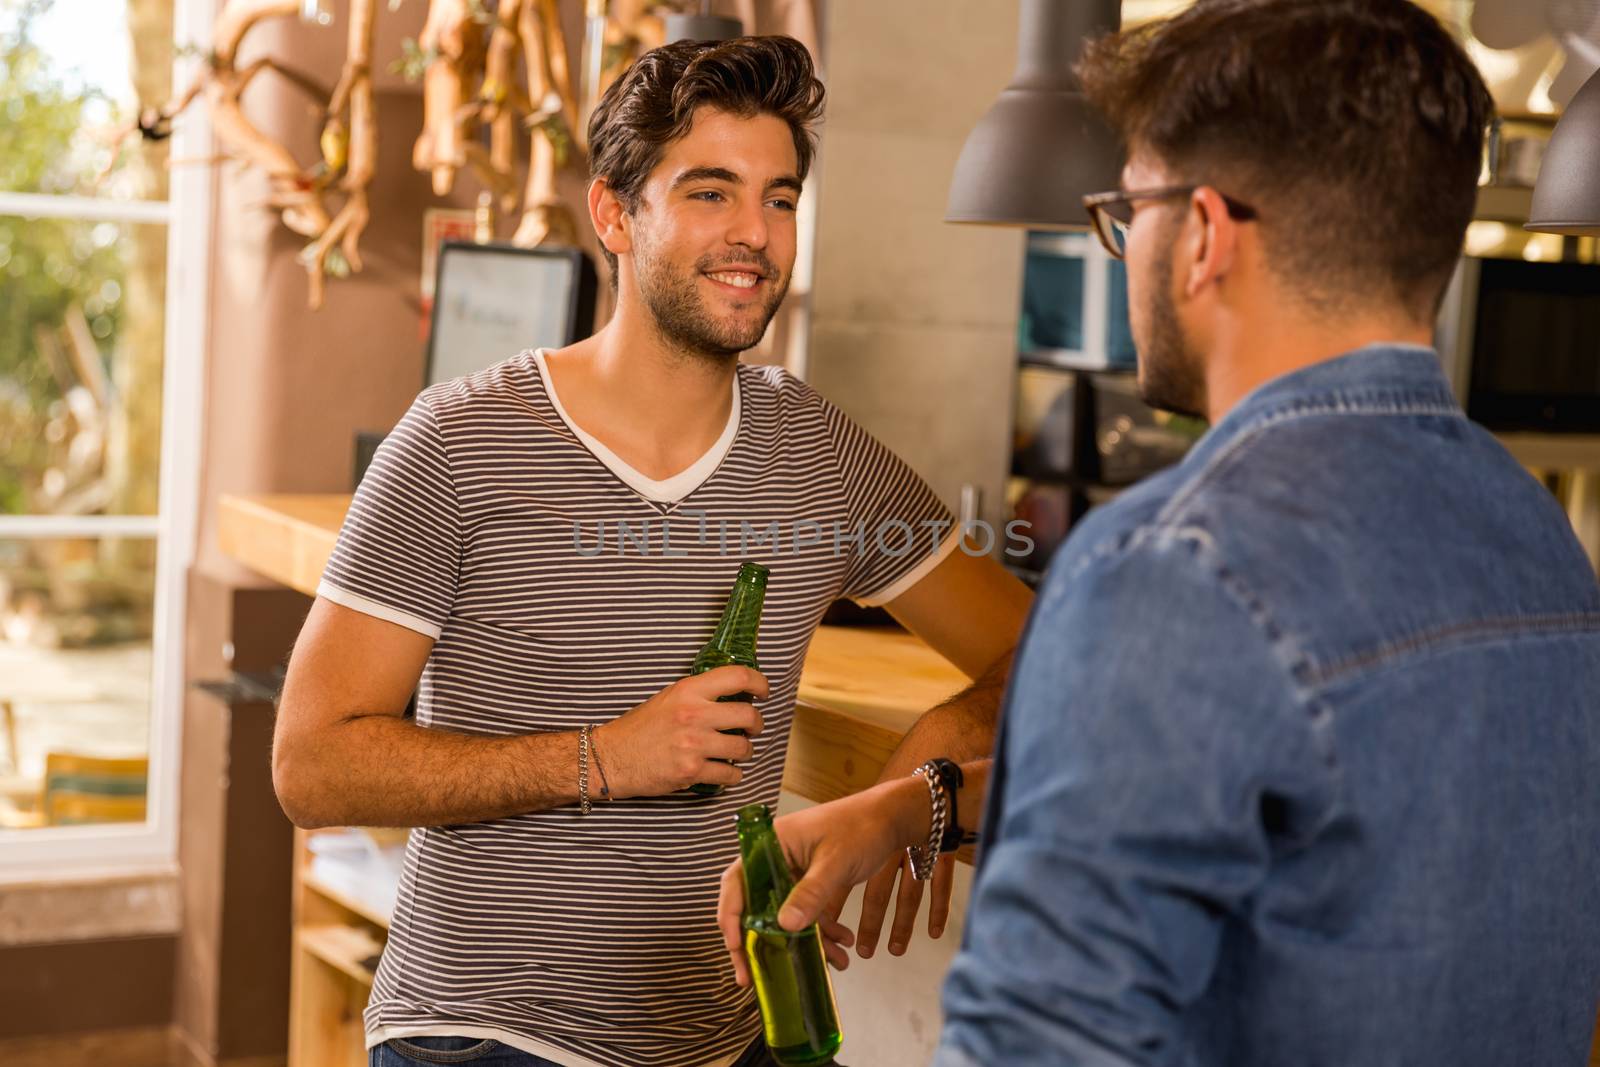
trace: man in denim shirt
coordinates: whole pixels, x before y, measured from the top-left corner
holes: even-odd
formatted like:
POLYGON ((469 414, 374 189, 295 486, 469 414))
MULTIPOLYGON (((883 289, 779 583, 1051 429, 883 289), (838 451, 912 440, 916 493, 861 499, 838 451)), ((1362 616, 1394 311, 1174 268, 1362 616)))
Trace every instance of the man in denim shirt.
MULTIPOLYGON (((1079 67, 1088 93, 1121 131, 1131 151, 1122 189, 1090 200, 1102 239, 1127 262, 1142 391, 1154 405, 1208 416, 1213 427, 1182 463, 1090 515, 1053 562, 1014 665, 994 766, 971 765, 957 797, 960 822, 976 827, 980 783, 989 780, 984 843, 962 949, 947 980, 938 1067, 1165 1065, 1188 1067, 1579 1067, 1586 1062, 1600 991, 1600 587, 1559 506, 1491 437, 1464 417, 1430 347, 1432 322, 1471 216, 1489 98, 1467 56, 1430 16, 1403 0, 1204 0, 1174 19, 1097 42, 1079 67)), ((835 890, 870 873, 886 851, 928 839, 929 789, 908 780, 792 816, 778 827, 805 877, 783 921, 797 927, 835 890)))

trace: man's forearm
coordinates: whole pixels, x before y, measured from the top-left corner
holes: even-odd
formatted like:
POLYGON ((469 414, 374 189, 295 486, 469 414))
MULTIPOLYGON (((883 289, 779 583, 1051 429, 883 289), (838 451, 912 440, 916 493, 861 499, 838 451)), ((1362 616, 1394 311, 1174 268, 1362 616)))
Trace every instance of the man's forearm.
MULTIPOLYGON (((423 727, 393 715, 355 715, 298 743, 288 752, 275 752, 274 777, 284 809, 302 827, 345 825, 410 827, 470 823, 577 803, 578 799, 578 734, 574 732, 488 737, 423 727)), ((590 796, 599 797, 601 777, 593 758, 590 765, 590 796)))
POLYGON ((989 666, 968 688, 923 714, 906 734, 884 766, 879 782, 906 775, 930 758, 947 758, 961 763, 991 756, 1000 707, 1014 654, 1014 649, 989 666))

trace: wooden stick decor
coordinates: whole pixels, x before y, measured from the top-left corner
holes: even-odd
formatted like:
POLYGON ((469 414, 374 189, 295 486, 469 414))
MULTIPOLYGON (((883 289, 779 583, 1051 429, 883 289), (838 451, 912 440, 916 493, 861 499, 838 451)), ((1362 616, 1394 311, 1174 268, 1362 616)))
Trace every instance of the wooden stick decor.
POLYGON ((309 306, 319 308, 323 301, 323 283, 336 245, 343 262, 334 272, 359 271, 362 267, 357 244, 369 220, 367 189, 375 169, 378 137, 376 107, 371 65, 376 0, 351 0, 346 59, 338 82, 330 98, 320 141, 326 174, 342 174, 337 183, 347 196, 340 211, 301 255, 309 274, 309 306))
MULTIPOLYGON (((264 20, 302 16, 307 0, 227 0, 217 15, 204 67, 186 91, 160 108, 146 107, 113 134, 114 145, 136 135, 149 142, 170 136, 173 120, 200 96, 208 99, 221 156, 263 171, 271 187, 268 202, 289 229, 309 240, 300 257, 308 275, 308 303, 315 310, 324 303, 325 280, 363 269, 358 245, 370 218, 368 194, 377 159, 378 121, 372 63, 378 0, 348 0, 345 62, 331 92, 268 56, 240 67, 236 60, 244 37, 264 20), (320 102, 320 158, 308 167, 245 118, 240 97, 256 75, 269 69, 320 102), (330 215, 329 199, 343 199, 330 215)), ((493 193, 505 213, 516 208, 520 185, 521 213, 511 241, 520 246, 577 243, 577 222, 556 191, 559 170, 584 163, 584 140, 558 0, 431 0, 418 41, 407 43, 406 72, 421 74, 424 98, 424 124, 413 146, 413 166, 430 175, 435 194, 447 195, 463 167, 493 193), (516 155, 520 135, 527 136, 527 176, 519 181, 516 155)), ((598 79, 602 88, 630 62, 636 49, 660 38, 659 21, 649 16, 650 0, 587 0, 605 15, 606 61, 598 79)), ((387 0, 392 11, 403 0, 387 0)))

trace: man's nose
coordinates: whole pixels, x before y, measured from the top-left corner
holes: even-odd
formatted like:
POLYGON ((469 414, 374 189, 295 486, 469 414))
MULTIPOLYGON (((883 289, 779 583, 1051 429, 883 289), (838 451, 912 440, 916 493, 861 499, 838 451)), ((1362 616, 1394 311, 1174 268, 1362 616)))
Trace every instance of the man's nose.
POLYGON ((726 235, 726 239, 729 244, 741 245, 754 249, 764 249, 768 242, 769 229, 763 205, 757 200, 742 200, 737 208, 726 235))

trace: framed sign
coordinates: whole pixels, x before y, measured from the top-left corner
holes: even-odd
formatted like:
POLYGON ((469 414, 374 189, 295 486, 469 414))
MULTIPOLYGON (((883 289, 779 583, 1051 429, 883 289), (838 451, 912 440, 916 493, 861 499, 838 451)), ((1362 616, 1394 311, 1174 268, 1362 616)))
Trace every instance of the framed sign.
POLYGON ((597 277, 591 261, 581 250, 569 248, 520 248, 508 245, 448 241, 440 248, 428 346, 426 386, 483 370, 526 349, 563 347, 592 333, 597 277))

